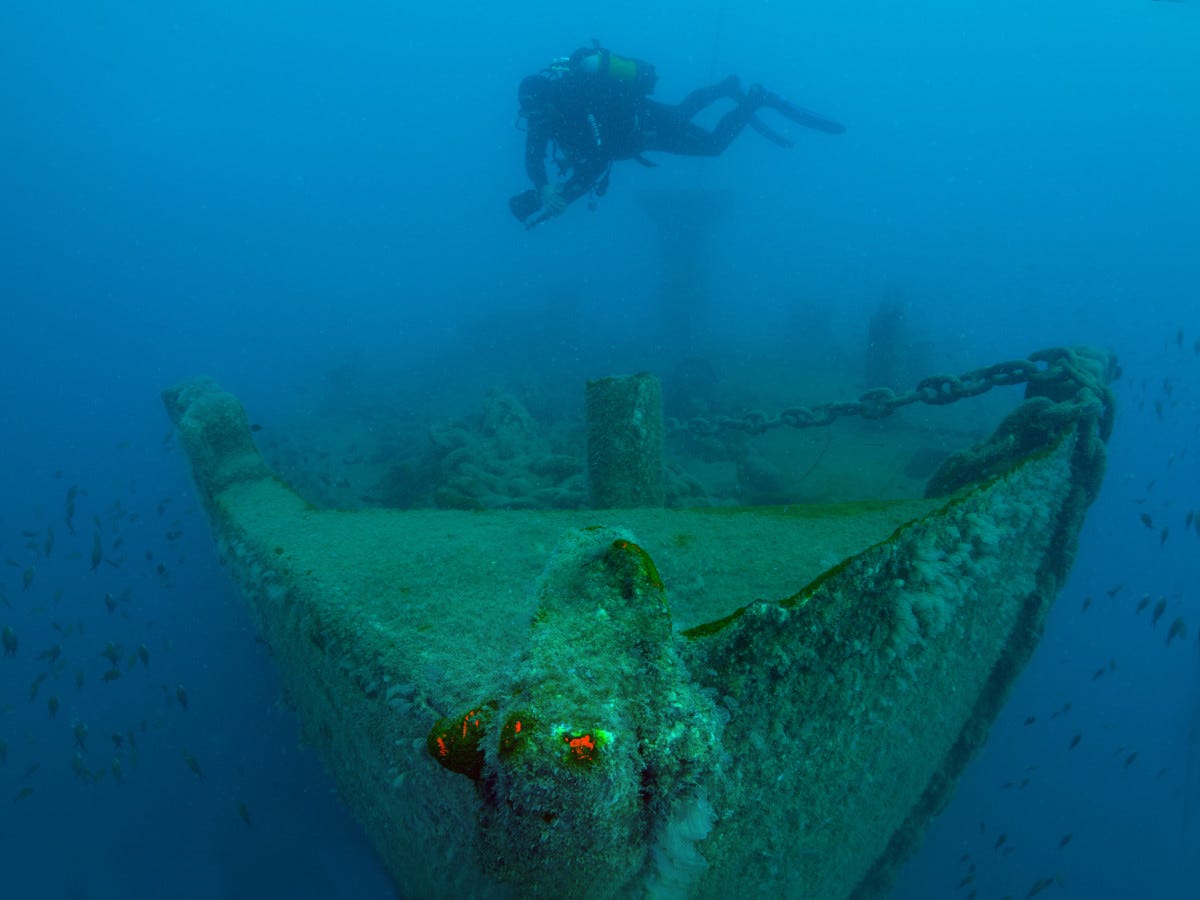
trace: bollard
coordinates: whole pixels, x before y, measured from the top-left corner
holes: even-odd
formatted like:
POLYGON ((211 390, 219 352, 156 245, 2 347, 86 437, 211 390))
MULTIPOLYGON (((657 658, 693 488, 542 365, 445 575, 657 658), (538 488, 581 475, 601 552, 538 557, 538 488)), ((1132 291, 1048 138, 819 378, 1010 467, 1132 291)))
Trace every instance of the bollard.
POLYGON ((661 507, 665 504, 662 465, 663 427, 661 389, 658 378, 648 372, 630 376, 612 377, 587 382, 586 403, 588 431, 588 471, 591 506, 598 509, 614 508, 661 507))

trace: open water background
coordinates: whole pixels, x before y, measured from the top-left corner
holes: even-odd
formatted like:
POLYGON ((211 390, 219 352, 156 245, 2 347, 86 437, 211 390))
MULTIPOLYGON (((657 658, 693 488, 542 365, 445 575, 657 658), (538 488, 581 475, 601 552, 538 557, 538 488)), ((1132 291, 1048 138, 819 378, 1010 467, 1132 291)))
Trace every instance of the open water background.
POLYGON ((292 415, 321 390, 321 373, 351 358, 364 372, 406 372, 473 408, 487 390, 544 359, 579 381, 678 355, 656 315, 656 234, 634 198, 641 187, 716 188, 733 192, 711 255, 714 299, 691 331, 699 348, 728 359, 861 357, 868 317, 888 290, 902 290, 925 357, 937 371, 957 371, 1066 342, 1115 348, 1125 368, 1107 481, 1083 531, 1078 561, 1041 646, 981 753, 896 887, 897 898, 1025 896, 1040 878, 1056 879, 1042 896, 1192 898, 1200 889, 1200 534, 1183 522, 1199 506, 1200 372, 1200 113, 1200 3, 1147 0, 918 4, 614 3, 582 11, 562 4, 238 3, 14 3, 0 8, 0 427, 0 586, 0 619, 20 636, 18 655, 0 660, 0 894, 6 897, 389 897, 390 883, 279 699, 277 676, 220 568, 157 393, 191 374, 210 374, 241 398, 257 422, 292 415), (787 153, 748 133, 717 161, 660 158, 660 169, 618 166, 608 198, 528 234, 510 218, 504 200, 525 187, 514 94, 518 79, 593 38, 658 65, 660 100, 736 71, 848 124, 837 139, 784 126, 798 143, 787 153), (107 642, 150 653, 113 683, 102 682, 107 642), (88 724, 83 778, 73 772, 74 722, 88 724), (62 671, 31 689, 53 645, 62 646, 62 671), (109 560, 90 571, 96 516, 109 560), (79 486, 72 536, 63 517, 69 486, 79 486), (1188 638, 1166 646, 1166 627, 1180 615, 1188 638), (1168 604, 1157 627, 1148 619, 1159 596, 1168 604))

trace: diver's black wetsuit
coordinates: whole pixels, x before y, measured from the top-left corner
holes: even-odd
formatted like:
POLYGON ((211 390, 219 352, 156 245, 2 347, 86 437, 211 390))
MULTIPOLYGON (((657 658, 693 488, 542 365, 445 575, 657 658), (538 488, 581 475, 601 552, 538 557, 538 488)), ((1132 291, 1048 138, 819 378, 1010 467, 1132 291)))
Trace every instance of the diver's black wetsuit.
POLYGON ((596 187, 603 194, 608 169, 613 161, 639 158, 643 152, 657 151, 696 156, 715 156, 723 152, 762 106, 761 95, 742 95, 736 77, 692 92, 678 105, 661 104, 647 97, 617 90, 606 91, 565 77, 554 84, 556 95, 547 115, 530 117, 527 129, 525 162, 528 175, 539 190, 549 181, 545 164, 547 149, 553 142, 563 171, 572 173, 560 190, 568 204, 596 187), (737 99, 738 105, 723 116, 711 132, 691 121, 697 113, 721 98, 737 99))

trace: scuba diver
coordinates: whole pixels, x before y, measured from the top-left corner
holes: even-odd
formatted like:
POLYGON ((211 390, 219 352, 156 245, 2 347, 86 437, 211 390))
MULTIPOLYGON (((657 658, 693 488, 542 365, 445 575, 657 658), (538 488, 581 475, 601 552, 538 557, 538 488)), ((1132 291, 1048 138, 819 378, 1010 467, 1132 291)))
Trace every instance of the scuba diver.
POLYGON ((716 156, 722 153, 748 124, 781 148, 793 145, 756 116, 762 108, 773 109, 791 121, 835 135, 845 130, 839 123, 797 106, 756 84, 744 91, 736 75, 711 86, 697 89, 674 106, 649 99, 658 77, 652 64, 612 53, 595 42, 592 48, 582 48, 521 81, 518 93, 521 119, 526 121, 525 168, 535 187, 509 199, 510 211, 529 229, 563 212, 569 204, 585 195, 604 196, 614 161, 631 159, 651 168, 657 165, 642 154, 651 150, 693 156, 716 156), (735 103, 710 132, 691 121, 699 112, 722 98, 735 103), (547 174, 546 160, 548 148, 563 180, 556 182, 547 174))

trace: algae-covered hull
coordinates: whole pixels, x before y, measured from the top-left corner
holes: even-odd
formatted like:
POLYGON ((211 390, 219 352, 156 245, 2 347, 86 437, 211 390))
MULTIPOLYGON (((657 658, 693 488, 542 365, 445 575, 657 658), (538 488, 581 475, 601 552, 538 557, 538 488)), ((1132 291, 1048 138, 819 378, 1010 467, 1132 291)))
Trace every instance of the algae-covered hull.
MULTIPOLYGON (((736 510, 594 510, 583 512, 330 511, 312 508, 269 472, 258 455, 241 405, 209 380, 195 380, 165 392, 226 564, 246 594, 305 729, 387 864, 401 896, 726 896, 759 894, 836 898, 877 893, 946 798, 1039 638, 1044 619, 1072 561, 1078 528, 1100 481, 1111 410, 1094 384, 1060 396, 1033 396, 984 444, 945 468, 953 495, 907 502, 736 510)), ((1083 367, 1102 383, 1103 358, 1086 357, 1083 367)))

